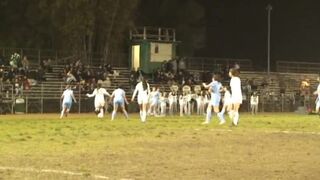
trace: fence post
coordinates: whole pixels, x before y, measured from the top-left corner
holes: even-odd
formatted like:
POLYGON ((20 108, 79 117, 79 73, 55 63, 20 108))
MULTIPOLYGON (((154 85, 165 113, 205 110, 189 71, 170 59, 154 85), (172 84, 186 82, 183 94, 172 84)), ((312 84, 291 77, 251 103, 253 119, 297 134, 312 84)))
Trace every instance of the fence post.
POLYGON ((41 114, 43 114, 43 82, 41 85, 41 114))
POLYGON ((28 113, 28 96, 26 96, 25 100, 26 98, 25 105, 25 111, 27 115, 28 113))
POLYGON ((78 102, 79 100, 78 104, 79 102, 78 108, 78 112, 80 115, 81 111, 81 85, 80 82, 78 88, 79 86, 79 92, 78 90, 79 94, 79 99, 78 102))
POLYGON ((12 88, 11 93, 12 104, 11 109, 11 114, 13 114, 14 110, 15 101, 14 92, 14 85, 11 85, 12 88))

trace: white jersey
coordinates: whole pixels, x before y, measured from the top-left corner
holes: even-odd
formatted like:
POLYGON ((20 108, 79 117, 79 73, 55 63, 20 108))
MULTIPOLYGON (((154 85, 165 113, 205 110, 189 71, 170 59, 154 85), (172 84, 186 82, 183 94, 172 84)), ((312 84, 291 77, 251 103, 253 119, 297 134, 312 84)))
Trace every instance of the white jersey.
POLYGON ((95 107, 97 108, 101 106, 104 106, 105 102, 105 97, 106 95, 109 96, 111 95, 105 90, 107 89, 101 88, 98 89, 95 89, 92 94, 88 94, 88 97, 95 97, 95 107))
POLYGON ((253 105, 258 105, 259 103, 259 96, 256 96, 252 95, 250 100, 250 104, 253 105))
POLYGON ((66 89, 63 93, 63 103, 72 103, 73 95, 73 91, 70 89, 66 89))
POLYGON ((239 77, 232 77, 230 83, 231 91, 231 95, 232 103, 240 103, 241 105, 242 101, 242 94, 241 85, 241 81, 239 77))
POLYGON ((148 102, 148 95, 150 92, 150 87, 148 83, 147 84, 147 89, 145 89, 143 88, 143 84, 144 83, 140 82, 136 85, 133 95, 133 100, 136 95, 138 92, 138 104, 147 104, 148 102))
POLYGON ((196 101, 198 106, 202 105, 203 103, 204 105, 204 97, 200 95, 198 97, 197 95, 196 101))
POLYGON ((172 95, 174 94, 170 93, 168 98, 169 104, 177 103, 177 95, 172 95))
POLYGON ((319 98, 320 100, 320 83, 317 88, 318 99, 319 98))
POLYGON ((114 91, 112 95, 114 96, 114 102, 120 101, 124 101, 125 93, 126 92, 122 89, 119 88, 115 90, 114 91))

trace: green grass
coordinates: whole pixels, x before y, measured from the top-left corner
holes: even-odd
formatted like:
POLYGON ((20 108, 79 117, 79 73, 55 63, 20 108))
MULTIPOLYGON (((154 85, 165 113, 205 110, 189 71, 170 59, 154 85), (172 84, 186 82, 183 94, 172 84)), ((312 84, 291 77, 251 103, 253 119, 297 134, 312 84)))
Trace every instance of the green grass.
MULTIPOLYGON (((85 173, 82 178, 86 179, 92 174, 102 174, 114 179, 128 178, 139 179, 230 179, 238 178, 243 179, 307 179, 319 175, 320 143, 320 116, 272 113, 267 113, 254 116, 247 114, 241 114, 240 126, 236 127, 230 127, 230 121, 225 125, 219 126, 216 117, 209 126, 200 125, 204 118, 199 116, 183 117, 177 117, 149 118, 146 124, 140 122, 137 115, 131 115, 129 122, 120 113, 115 121, 111 122, 108 115, 104 120, 99 120, 92 114, 71 114, 68 118, 60 120, 56 114, 33 115, 0 116, 0 166, 25 167, 30 167, 38 169, 50 169, 67 170, 85 173), (287 130, 291 133, 280 133, 287 130)), ((78 179, 79 177, 66 176, 57 174, 40 174, 0 170, 0 178, 11 179, 66 179, 78 179)))

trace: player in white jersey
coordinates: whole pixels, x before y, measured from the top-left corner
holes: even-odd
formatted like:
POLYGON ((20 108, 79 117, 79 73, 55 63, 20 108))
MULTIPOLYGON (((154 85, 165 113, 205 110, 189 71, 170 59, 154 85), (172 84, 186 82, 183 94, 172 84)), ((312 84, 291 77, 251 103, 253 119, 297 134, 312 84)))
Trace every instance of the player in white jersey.
POLYGON ((148 112, 149 115, 155 115, 155 117, 158 113, 158 109, 160 97, 160 92, 158 87, 153 87, 151 92, 150 93, 149 100, 150 106, 148 112))
POLYGON ((196 98, 197 108, 197 115, 203 115, 204 113, 205 100, 205 96, 203 91, 201 91, 200 94, 198 94, 196 98))
POLYGON ((319 113, 320 107, 320 75, 317 79, 319 83, 318 88, 317 86, 317 91, 314 92, 315 95, 317 95, 316 104, 316 110, 315 108, 317 115, 319 113))
POLYGON ((188 110, 187 103, 187 95, 184 91, 183 94, 179 96, 179 100, 180 114, 181 118, 185 113, 186 115, 188 110))
POLYGON ((223 86, 224 95, 223 102, 223 106, 221 110, 218 114, 218 116, 222 118, 222 122, 221 120, 220 124, 224 124, 225 123, 224 114, 227 111, 229 114, 230 116, 230 112, 232 108, 231 95, 230 91, 230 87, 228 86, 224 87, 223 86))
POLYGON ((162 116, 166 116, 166 111, 167 107, 168 99, 166 92, 163 92, 160 98, 160 115, 162 116))
POLYGON ((258 92, 254 92, 250 98, 250 103, 251 111, 252 115, 256 115, 258 113, 259 97, 257 93, 258 92))
POLYGON ((176 112, 177 112, 177 96, 175 92, 170 92, 168 97, 169 105, 169 114, 172 115, 176 112))
POLYGON ((113 98, 113 110, 111 120, 113 121, 115 117, 118 110, 118 108, 119 106, 127 119, 128 119, 128 114, 125 108, 125 103, 128 104, 129 104, 127 100, 125 95, 125 91, 124 90, 120 88, 120 85, 118 88, 114 90, 111 96, 110 102, 113 98))
POLYGON ((87 97, 95 97, 94 105, 95 107, 95 111, 97 114, 98 118, 103 118, 104 114, 105 104, 105 96, 109 96, 110 98, 110 94, 107 92, 105 88, 102 88, 102 85, 100 83, 96 86, 98 87, 94 90, 92 94, 86 94, 87 97))
POLYGON ((67 116, 71 108, 72 104, 72 99, 75 103, 77 102, 75 98, 72 90, 70 85, 68 85, 63 93, 61 97, 62 100, 63 98, 62 105, 62 109, 60 117, 60 119, 63 118, 64 115, 67 116))
POLYGON ((136 85, 131 101, 134 101, 136 95, 138 94, 138 103, 140 107, 140 117, 142 122, 144 122, 146 121, 147 113, 147 107, 149 102, 150 87, 149 85, 143 77, 140 82, 136 85))
POLYGON ((229 75, 231 78, 230 82, 231 92, 231 99, 232 105, 231 118, 233 121, 233 125, 237 126, 239 121, 239 110, 240 106, 242 103, 242 94, 241 85, 241 81, 239 77, 239 70, 233 68, 229 70, 229 75))

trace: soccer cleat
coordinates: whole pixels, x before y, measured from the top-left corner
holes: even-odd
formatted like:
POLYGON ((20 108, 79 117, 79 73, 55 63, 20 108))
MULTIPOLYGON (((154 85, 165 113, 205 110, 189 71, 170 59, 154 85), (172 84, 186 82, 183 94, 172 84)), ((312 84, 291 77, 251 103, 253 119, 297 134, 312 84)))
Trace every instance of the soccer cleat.
POLYGON ((219 125, 222 125, 226 123, 226 121, 222 120, 224 121, 220 121, 219 125))

